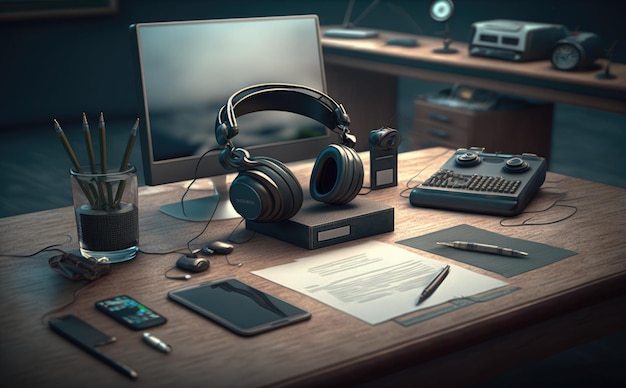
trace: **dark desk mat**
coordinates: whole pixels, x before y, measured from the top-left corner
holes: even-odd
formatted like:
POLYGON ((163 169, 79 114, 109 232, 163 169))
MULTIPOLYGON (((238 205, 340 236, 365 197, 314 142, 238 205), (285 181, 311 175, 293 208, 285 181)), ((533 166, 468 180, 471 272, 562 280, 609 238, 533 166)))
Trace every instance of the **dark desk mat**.
POLYGON ((463 224, 421 236, 396 242, 398 243, 419 249, 475 266, 507 277, 511 277, 561 260, 577 254, 576 252, 526 240, 513 238, 463 224), (454 240, 476 242, 501 246, 528 252, 528 256, 522 258, 502 256, 478 252, 466 251, 439 245, 435 242, 445 242, 454 240))

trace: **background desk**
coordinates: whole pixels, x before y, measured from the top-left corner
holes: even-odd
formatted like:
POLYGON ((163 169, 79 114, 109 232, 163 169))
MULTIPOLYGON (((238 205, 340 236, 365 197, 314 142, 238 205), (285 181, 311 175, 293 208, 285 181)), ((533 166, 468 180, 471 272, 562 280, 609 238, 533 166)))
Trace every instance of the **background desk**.
MULTIPOLYGON (((626 278, 626 244, 623 239, 626 214, 625 190, 551 173, 529 209, 544 209, 563 192, 578 209, 576 216, 554 225, 505 228, 498 225, 501 218, 413 207, 400 195, 411 178, 425 179, 453 154, 451 150, 436 148, 400 154, 399 186, 369 193, 366 198, 395 206, 395 231, 370 238, 389 243, 464 223, 514 237, 550 244, 579 252, 572 258, 505 280, 522 289, 486 303, 480 303, 408 328, 391 321, 371 326, 309 298, 249 273, 312 254, 331 250, 335 247, 311 251, 259 234, 229 255, 230 262, 244 262, 241 268, 229 266, 222 257, 211 258, 211 270, 194 276, 188 283, 163 278, 166 270, 173 266, 179 254, 141 255, 129 262, 114 265, 112 273, 82 289, 76 302, 54 315, 73 313, 118 339, 116 343, 103 348, 104 353, 133 367, 140 375, 136 383, 83 352, 42 325, 41 315, 72 300, 72 294, 86 283, 69 281, 47 268, 48 252, 29 258, 0 258, 2 306, 0 348, 2 385, 47 386, 167 386, 245 386, 365 382, 398 371, 385 381, 397 383, 417 378, 428 379, 445 369, 446 383, 477 381, 516 365, 626 327, 624 282, 626 278), (188 284, 232 275, 311 311, 312 320, 251 338, 239 337, 166 299, 167 291, 188 284), (140 342, 140 332, 132 332, 94 309, 95 300, 123 293, 129 294, 169 318, 168 324, 149 330, 174 348, 172 354, 162 354, 140 342)), ((2 253, 26 255, 58 242, 65 250, 76 250, 75 225, 71 207, 0 219, 0 244, 2 253)), ((182 184, 141 188, 140 193, 140 237, 142 250, 154 252, 183 249, 187 241, 202 230, 205 223, 190 223, 170 218, 157 210, 161 204, 179 199, 183 192, 182 184)), ((214 221, 200 241, 226 237, 240 220, 214 221)), ((312 161, 290 165, 302 183, 308 182, 312 161)), ((450 260, 417 250, 416 252, 445 262, 450 260)), ((476 272, 497 276, 473 267, 476 272)), ((340 246, 362 243, 358 240, 340 246)))
MULTIPOLYGON (((626 110, 626 64, 616 63, 611 64, 611 72, 618 77, 611 80, 596 79, 596 74, 601 72, 607 62, 603 58, 597 61, 599 68, 595 70, 566 72, 555 70, 548 60, 518 63, 494 59, 469 56, 467 43, 454 41, 451 46, 459 50, 458 54, 435 54, 431 50, 443 47, 442 39, 383 31, 377 39, 342 39, 322 37, 329 93, 339 101, 345 102, 347 111, 368 112, 353 118, 352 130, 363 128, 368 131, 374 128, 367 128, 373 123, 395 125, 390 119, 395 117, 396 105, 397 77, 406 77, 450 84, 456 83, 524 97, 574 105, 624 114, 626 110), (393 37, 417 38, 418 47, 389 46, 385 44, 386 40, 393 37)), ((366 142, 359 145, 367 148, 366 142)), ((357 137, 366 140, 367 136, 357 137)))

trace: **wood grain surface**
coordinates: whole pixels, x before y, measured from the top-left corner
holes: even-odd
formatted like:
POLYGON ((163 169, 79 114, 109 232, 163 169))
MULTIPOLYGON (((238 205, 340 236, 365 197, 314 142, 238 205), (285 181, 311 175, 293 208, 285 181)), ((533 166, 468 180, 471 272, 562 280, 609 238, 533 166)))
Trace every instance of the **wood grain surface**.
MULTIPOLYGON (((186 250, 187 241, 203 231, 205 224, 174 219, 158 211, 159 205, 179 200, 186 187, 182 183, 140 188, 140 247, 143 252, 130 262, 115 264, 110 274, 91 283, 70 281, 49 269, 47 261, 55 252, 45 252, 24 258, 51 244, 59 244, 62 250, 77 252, 76 227, 71 207, 0 219, 0 261, 2 301, 0 355, 2 385, 120 387, 139 384, 147 386, 235 386, 239 387, 360 383, 388 377, 401 386, 420 374, 462 363, 464 371, 449 377, 451 381, 472 381, 571 344, 573 338, 586 339, 625 327, 623 285, 626 278, 626 244, 623 238, 626 222, 626 190, 551 173, 527 210, 545 210, 558 199, 577 207, 577 214, 564 221, 542 226, 501 227, 499 217, 411 207, 407 190, 435 172, 455 151, 443 148, 435 148, 399 154, 399 186, 365 193, 366 199, 385 202, 395 207, 395 231, 368 238, 390 243, 464 223, 513 237, 549 244, 578 252, 574 257, 508 279, 461 263, 454 263, 505 281, 522 289, 485 303, 479 303, 407 328, 393 321, 372 326, 310 298, 254 275, 250 271, 285 263, 313 254, 333 251, 334 246, 311 251, 257 233, 248 242, 237 244, 229 262, 244 264, 240 267, 229 265, 223 256, 212 256, 210 271, 196 274, 187 282, 166 279, 164 274, 186 250), (167 292, 186 284, 233 276, 312 312, 311 320, 250 338, 241 337, 166 299, 167 292), (77 301, 49 315, 74 314, 118 340, 100 350, 135 369, 140 377, 134 382, 53 333, 42 322, 42 316, 72 301, 78 289, 77 301), (94 309, 94 301, 119 294, 128 294, 167 317, 169 323, 149 330, 174 348, 171 354, 160 353, 141 342, 141 332, 133 332, 94 309), (493 357, 490 365, 484 349, 493 357)), ((192 247, 213 239, 225 239, 240 226, 240 219, 213 221, 192 247)), ((306 191, 312 161, 290 164, 306 191)), ((533 216, 535 221, 557 220, 571 209, 555 207, 533 216)), ((447 262, 452 260, 414 249, 419 254, 447 262)), ((509 223, 521 222, 527 214, 505 220, 509 223)), ((339 246, 359 245, 364 240, 356 240, 339 246)), ((368 153, 361 153, 368 172, 368 153)))

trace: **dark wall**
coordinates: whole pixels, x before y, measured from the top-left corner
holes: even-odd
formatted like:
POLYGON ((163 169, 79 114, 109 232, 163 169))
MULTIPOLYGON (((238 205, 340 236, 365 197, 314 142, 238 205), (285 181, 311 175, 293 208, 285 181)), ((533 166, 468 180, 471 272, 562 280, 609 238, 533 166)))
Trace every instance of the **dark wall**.
MULTIPOLYGON (((233 0, 225 1, 201 0, 120 0, 118 12, 108 16, 10 21, 0 22, 0 48, 2 55, 0 62, 0 130, 13 130, 20 127, 48 123, 52 117, 76 119, 84 110, 92 116, 103 110, 109 118, 136 116, 139 111, 135 91, 128 30, 130 24, 140 22, 301 14, 318 14, 322 25, 341 24, 349 0, 233 0)), ((467 41, 471 23, 475 21, 502 18, 565 24, 569 28, 598 33, 607 47, 616 39, 622 41, 613 60, 626 63, 626 31, 623 27, 624 6, 622 2, 609 0, 455 0, 455 14, 450 21, 451 36, 454 40, 467 41)), ((427 13, 431 0, 383 0, 373 12, 361 19, 359 25, 436 36, 443 30, 443 25, 430 20, 427 13)), ((370 0, 357 0, 353 14, 355 18, 368 6, 370 0)))

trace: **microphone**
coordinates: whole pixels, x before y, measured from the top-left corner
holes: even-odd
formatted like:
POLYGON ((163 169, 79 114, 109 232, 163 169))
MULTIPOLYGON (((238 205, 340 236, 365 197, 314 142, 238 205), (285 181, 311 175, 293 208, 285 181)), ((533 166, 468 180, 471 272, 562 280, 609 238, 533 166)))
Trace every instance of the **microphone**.
POLYGON ((398 147, 401 141, 400 131, 388 127, 384 127, 370 131, 369 139, 370 161, 370 186, 372 190, 395 186, 397 186, 398 147))

